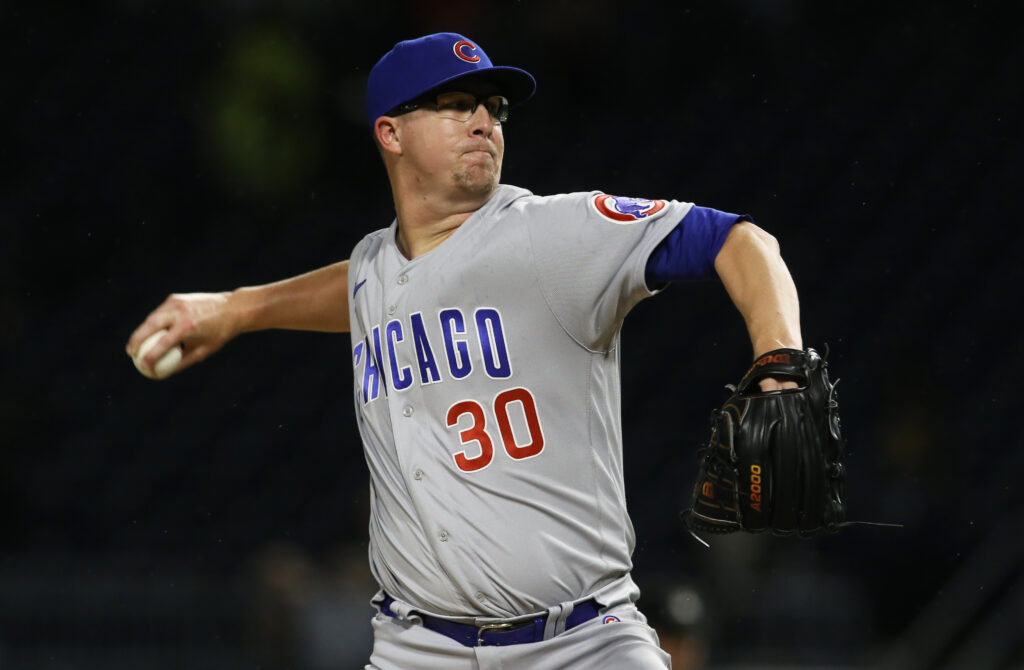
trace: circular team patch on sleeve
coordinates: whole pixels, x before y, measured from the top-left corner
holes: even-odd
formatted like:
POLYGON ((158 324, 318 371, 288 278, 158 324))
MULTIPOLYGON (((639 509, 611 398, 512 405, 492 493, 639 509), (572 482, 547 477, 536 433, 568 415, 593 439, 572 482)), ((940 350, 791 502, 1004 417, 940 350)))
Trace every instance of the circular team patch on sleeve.
POLYGON ((616 616, 612 615, 608 615, 603 618, 603 624, 613 623, 622 621, 616 616))
POLYGON ((667 203, 663 200, 652 200, 640 198, 633 198, 600 194, 593 198, 592 203, 598 213, 612 222, 622 224, 629 224, 640 220, 654 217, 664 209, 667 203))

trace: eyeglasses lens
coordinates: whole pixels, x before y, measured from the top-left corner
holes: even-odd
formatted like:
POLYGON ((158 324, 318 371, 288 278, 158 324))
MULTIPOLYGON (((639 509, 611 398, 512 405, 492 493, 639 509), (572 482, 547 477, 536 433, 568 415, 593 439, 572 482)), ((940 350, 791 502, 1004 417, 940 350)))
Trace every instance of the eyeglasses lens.
POLYGON ((462 92, 447 92, 436 95, 436 108, 440 116, 464 122, 468 121, 476 111, 478 105, 482 104, 488 112, 493 120, 499 123, 504 123, 508 119, 509 101, 503 96, 496 95, 479 98, 471 94, 462 92))

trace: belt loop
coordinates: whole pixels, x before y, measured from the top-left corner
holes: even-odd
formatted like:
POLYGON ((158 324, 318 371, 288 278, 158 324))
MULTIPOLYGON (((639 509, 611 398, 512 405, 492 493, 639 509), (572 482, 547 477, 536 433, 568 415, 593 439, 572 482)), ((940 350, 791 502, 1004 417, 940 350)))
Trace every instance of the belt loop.
POLYGON ((572 613, 574 608, 574 604, 571 600, 551 607, 548 611, 546 624, 544 630, 543 639, 547 640, 564 632, 567 619, 572 613))
POLYGON ((381 590, 383 599, 379 604, 381 611, 395 618, 421 624, 423 620, 419 612, 413 609, 412 606, 404 602, 395 600, 381 590))

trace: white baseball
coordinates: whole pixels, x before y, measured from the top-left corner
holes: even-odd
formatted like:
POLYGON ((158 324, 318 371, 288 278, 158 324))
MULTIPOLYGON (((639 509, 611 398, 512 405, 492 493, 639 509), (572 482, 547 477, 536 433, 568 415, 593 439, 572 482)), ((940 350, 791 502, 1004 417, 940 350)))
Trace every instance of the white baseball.
POLYGON ((145 355, 168 330, 164 329, 150 335, 141 345, 133 358, 136 368, 145 376, 152 379, 162 379, 173 373, 178 366, 182 358, 182 351, 180 346, 173 347, 162 357, 156 363, 151 370, 144 366, 141 360, 145 355))

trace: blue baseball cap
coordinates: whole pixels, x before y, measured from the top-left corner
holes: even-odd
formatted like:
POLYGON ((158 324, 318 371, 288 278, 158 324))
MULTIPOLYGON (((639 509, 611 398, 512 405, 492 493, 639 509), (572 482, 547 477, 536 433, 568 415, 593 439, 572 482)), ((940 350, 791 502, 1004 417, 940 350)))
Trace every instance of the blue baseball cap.
POLYGON ((534 77, 522 69, 504 66, 493 66, 488 56, 476 43, 457 33, 437 33, 415 39, 400 42, 379 60, 370 73, 367 90, 367 114, 371 128, 378 117, 434 89, 463 77, 478 77, 495 83, 512 105, 523 103, 532 97, 537 86, 534 77))

